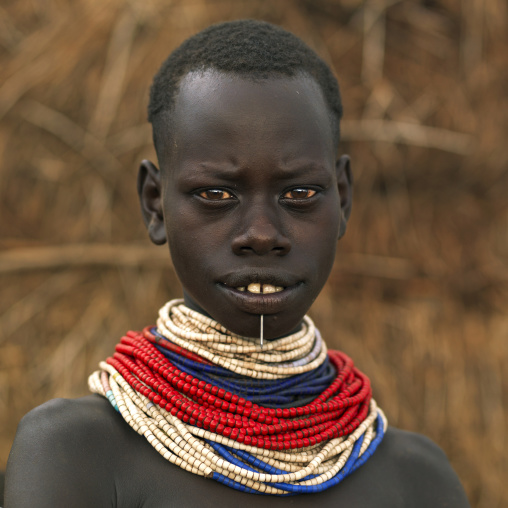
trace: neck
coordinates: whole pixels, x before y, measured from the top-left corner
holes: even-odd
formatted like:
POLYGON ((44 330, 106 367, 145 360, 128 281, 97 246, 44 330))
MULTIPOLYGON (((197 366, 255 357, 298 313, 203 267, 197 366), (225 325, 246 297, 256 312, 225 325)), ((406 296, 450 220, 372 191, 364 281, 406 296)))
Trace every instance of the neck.
MULTIPOLYGON (((185 289, 183 291, 183 302, 185 306, 194 311, 199 313, 208 318, 215 321, 225 328, 227 329, 227 327, 221 324, 215 317, 210 314, 204 309, 189 295, 185 289)), ((265 333, 263 333, 263 341, 269 342, 287 337, 299 332, 302 330, 303 322, 303 318, 294 328, 284 333, 272 338, 267 338, 265 333)), ((256 315, 260 323, 259 332, 257 336, 250 338, 260 339, 261 335, 261 315, 256 315)), ((264 320, 266 324, 266 315, 264 320)))

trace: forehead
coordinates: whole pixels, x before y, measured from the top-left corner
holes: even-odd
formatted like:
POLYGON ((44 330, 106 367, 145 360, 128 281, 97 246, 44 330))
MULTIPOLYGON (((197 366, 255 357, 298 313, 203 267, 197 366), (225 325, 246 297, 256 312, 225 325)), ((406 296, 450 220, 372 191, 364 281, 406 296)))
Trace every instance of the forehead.
POLYGON ((312 157, 325 154, 334 158, 335 150, 329 111, 320 88, 313 78, 306 75, 252 79, 213 70, 189 73, 182 80, 172 113, 170 122, 159 122, 157 128, 168 132, 159 132, 157 137, 165 141, 162 148, 164 159, 170 158, 174 161, 185 157, 199 154, 206 157, 219 153, 233 159, 255 155, 259 157, 263 151, 273 153, 278 152, 281 157, 306 156, 312 157))

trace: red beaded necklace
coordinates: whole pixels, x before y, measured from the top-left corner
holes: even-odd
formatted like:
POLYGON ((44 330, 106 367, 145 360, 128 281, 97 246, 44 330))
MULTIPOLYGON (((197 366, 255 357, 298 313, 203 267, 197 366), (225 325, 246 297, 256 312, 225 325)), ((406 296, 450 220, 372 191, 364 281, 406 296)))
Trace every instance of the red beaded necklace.
POLYGON ((355 368, 350 358, 338 351, 329 351, 310 318, 306 316, 300 331, 261 347, 250 339, 231 334, 218 323, 186 307, 179 301, 172 301, 160 308, 157 328, 129 333, 121 339, 114 354, 89 377, 89 389, 106 397, 129 425, 140 434, 168 461, 192 473, 207 477, 241 491, 274 495, 288 495, 322 491, 335 485, 358 468, 372 455, 383 438, 387 425, 386 418, 373 399, 368 378, 355 368))
MULTIPOLYGON (((116 353, 106 361, 119 372, 132 388, 185 423, 213 432, 243 444, 271 450, 286 450, 312 446, 353 433, 368 415, 371 396, 370 380, 354 367, 351 359, 340 351, 329 351, 328 355, 337 372, 337 376, 327 389, 311 403, 304 406, 281 409, 264 407, 252 403, 237 395, 198 379, 178 369, 154 346, 155 338, 146 328, 143 333, 129 332, 116 347, 116 353)), ((175 350, 189 358, 207 363, 204 359, 182 348, 172 346, 175 350)))

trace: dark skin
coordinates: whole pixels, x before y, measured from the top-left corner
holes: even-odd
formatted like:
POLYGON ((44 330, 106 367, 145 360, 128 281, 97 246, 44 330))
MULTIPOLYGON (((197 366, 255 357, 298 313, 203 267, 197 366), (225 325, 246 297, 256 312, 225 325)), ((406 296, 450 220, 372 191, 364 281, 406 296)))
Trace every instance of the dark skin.
POLYGON ((233 332, 252 337, 259 335, 259 314, 265 314, 265 337, 269 339, 286 335, 297 327, 326 282, 333 264, 339 231, 344 231, 351 207, 351 192, 349 158, 344 156, 337 160, 328 111, 317 84, 309 78, 275 79, 259 83, 212 72, 189 74, 183 82, 173 116, 176 127, 158 150, 161 172, 148 162, 143 163, 140 176, 143 215, 153 241, 159 243, 168 240, 174 266, 182 284, 187 305, 214 318, 233 332), (254 281, 286 288, 282 292, 269 295, 256 295, 235 290, 254 281), (162 198, 155 201, 145 198, 162 194, 162 198))
MULTIPOLYGON (((169 243, 174 266, 183 285, 186 305, 217 319, 234 332, 256 337, 259 332, 259 314, 265 314, 265 338, 270 339, 286 335, 299 327, 303 317, 325 283, 333 263, 337 239, 344 233, 351 206, 351 181, 348 156, 337 158, 326 105, 317 84, 309 77, 273 78, 255 82, 214 72, 187 75, 181 85, 171 124, 163 118, 156 122, 160 171, 149 161, 141 163, 138 184, 142 213, 153 243, 169 243), (285 289, 274 295, 247 295, 236 289, 253 281, 278 285, 285 289)), ((372 457, 355 473, 324 493, 284 498, 248 495, 186 472, 165 461, 144 439, 133 431, 103 398, 95 395, 75 400, 53 400, 30 412, 20 423, 7 470, 6 507, 170 507, 307 506, 400 507, 469 507, 461 484, 442 451, 425 437, 391 428, 372 457)))

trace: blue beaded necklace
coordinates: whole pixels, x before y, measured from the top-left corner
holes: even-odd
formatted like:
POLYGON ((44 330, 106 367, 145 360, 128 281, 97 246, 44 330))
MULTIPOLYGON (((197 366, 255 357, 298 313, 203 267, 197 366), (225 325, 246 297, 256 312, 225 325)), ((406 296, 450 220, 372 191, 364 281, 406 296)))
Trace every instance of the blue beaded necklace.
MULTIPOLYGON (((336 376, 336 371, 328 359, 315 369, 306 373, 279 380, 260 380, 243 377, 219 366, 203 364, 183 357, 158 345, 155 346, 176 366, 181 370, 197 378, 229 391, 236 393, 240 392, 246 400, 268 407, 289 407, 303 405, 312 400, 326 388, 336 376)), ((155 335, 159 335, 156 328, 149 330, 155 335)))

